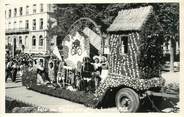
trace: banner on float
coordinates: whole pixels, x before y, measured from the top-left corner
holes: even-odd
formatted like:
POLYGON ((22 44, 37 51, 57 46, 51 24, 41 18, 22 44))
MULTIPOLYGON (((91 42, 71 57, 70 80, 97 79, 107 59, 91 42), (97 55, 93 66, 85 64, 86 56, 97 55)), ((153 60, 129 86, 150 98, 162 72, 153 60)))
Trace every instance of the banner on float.
POLYGON ((63 60, 62 59, 57 46, 55 46, 53 50, 53 54, 57 56, 59 60, 63 60))

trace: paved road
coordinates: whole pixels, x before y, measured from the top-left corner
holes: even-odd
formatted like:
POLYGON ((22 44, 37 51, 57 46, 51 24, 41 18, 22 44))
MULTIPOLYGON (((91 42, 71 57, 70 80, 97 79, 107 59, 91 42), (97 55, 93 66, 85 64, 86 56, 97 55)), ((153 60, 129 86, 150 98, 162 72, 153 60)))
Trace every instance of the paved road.
POLYGON ((20 100, 24 102, 38 106, 44 107, 47 108, 52 111, 63 112, 67 112, 65 113, 72 112, 105 112, 109 112, 113 113, 113 112, 117 113, 119 111, 115 108, 117 107, 102 109, 94 109, 85 107, 83 104, 74 103, 70 101, 63 99, 50 96, 39 93, 31 90, 27 90, 25 87, 21 86, 21 82, 17 83, 12 83, 11 81, 8 83, 6 83, 6 96, 10 97, 14 99, 20 100))
MULTIPOLYGON (((86 113, 93 112, 103 112, 108 113, 106 112, 114 113, 118 113, 118 111, 116 108, 116 107, 107 108, 99 109, 94 109, 86 107, 82 104, 74 103, 70 101, 63 99, 50 96, 39 93, 31 90, 27 90, 26 88, 22 86, 21 81, 21 79, 17 79, 17 83, 13 83, 9 80, 7 84, 6 82, 6 96, 19 100, 20 100, 27 103, 33 104, 37 106, 41 106, 49 109, 52 111, 63 112, 67 113, 74 112, 88 112, 86 113)), ((162 76, 166 79, 166 83, 174 82, 179 83, 179 73, 164 73, 162 76)))

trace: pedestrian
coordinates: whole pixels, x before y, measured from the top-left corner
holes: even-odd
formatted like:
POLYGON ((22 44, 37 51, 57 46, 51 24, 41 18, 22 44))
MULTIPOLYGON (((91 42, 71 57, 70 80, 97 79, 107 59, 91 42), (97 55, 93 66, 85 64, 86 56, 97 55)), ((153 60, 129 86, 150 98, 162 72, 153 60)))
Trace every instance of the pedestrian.
POLYGON ((16 80, 18 67, 17 62, 16 60, 13 60, 12 71, 12 81, 15 82, 16 80))
POLYGON ((12 80, 12 69, 13 61, 11 60, 7 62, 6 69, 6 73, 5 82, 7 82, 7 78, 8 80, 9 76, 12 80))
POLYGON ((25 66, 25 62, 21 61, 19 64, 19 68, 18 66, 19 70, 19 74, 20 78, 22 78, 24 66, 25 66))

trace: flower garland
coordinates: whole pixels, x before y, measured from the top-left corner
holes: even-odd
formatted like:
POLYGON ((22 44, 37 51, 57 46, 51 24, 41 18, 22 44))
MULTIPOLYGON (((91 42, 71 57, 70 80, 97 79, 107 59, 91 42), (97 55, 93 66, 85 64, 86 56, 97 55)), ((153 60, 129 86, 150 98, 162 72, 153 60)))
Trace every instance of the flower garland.
POLYGON ((155 77, 151 79, 139 79, 131 77, 129 77, 117 74, 109 74, 109 75, 105 80, 98 88, 95 93, 96 98, 97 100, 105 93, 106 89, 110 88, 117 87, 124 85, 125 86, 130 87, 138 91, 142 90, 146 90, 151 88, 154 87, 159 87, 164 86, 162 85, 166 82, 165 81, 164 79, 159 77, 155 77))
MULTIPOLYGON (((98 88, 95 93, 96 98, 97 100, 102 97, 105 92, 108 88, 118 87, 122 85, 127 86, 125 87, 130 87, 138 91, 142 90, 146 90, 153 87, 160 87, 165 83, 164 79, 159 77, 159 72, 158 65, 149 64, 149 61, 147 62, 148 64, 145 64, 143 60, 146 60, 140 54, 141 51, 146 51, 141 48, 146 48, 146 44, 148 43, 148 40, 144 39, 146 40, 140 42, 140 38, 138 33, 130 33, 128 36, 128 51, 129 52, 124 55, 120 55, 121 49, 120 44, 118 40, 121 40, 121 35, 113 34, 110 35, 110 39, 109 41, 111 53, 111 55, 109 58, 109 67, 110 65, 109 71, 109 75, 104 81, 98 88), (141 47, 140 49, 140 43, 143 43, 141 47), (149 74, 147 73, 148 71, 149 69, 149 74), (143 67, 143 69, 140 68, 143 67)), ((157 56, 157 54, 153 53, 152 52, 152 56, 157 56)), ((156 61, 158 60, 151 59, 150 61, 156 61)), ((146 54, 150 55, 149 53, 146 54)), ((154 39, 151 40, 154 41, 154 39)))

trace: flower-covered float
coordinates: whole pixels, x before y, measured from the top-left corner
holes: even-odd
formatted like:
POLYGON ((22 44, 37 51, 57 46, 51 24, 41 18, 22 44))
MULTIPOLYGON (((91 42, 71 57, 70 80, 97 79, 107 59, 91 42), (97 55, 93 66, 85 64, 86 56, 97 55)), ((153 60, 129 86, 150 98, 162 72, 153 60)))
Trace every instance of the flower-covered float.
MULTIPOLYGON (((82 64, 83 59, 86 55, 90 57, 97 54, 103 46, 101 44, 101 38, 98 33, 98 31, 93 31, 88 26, 76 27, 72 26, 71 32, 67 35, 63 44, 64 46, 63 53, 67 66, 63 67, 65 70, 61 70, 63 74, 61 80, 64 79, 59 86, 56 80, 55 86, 41 85, 36 85, 36 71, 27 69, 24 72, 23 78, 25 82, 23 84, 30 89, 54 96, 67 99, 75 102, 82 103, 88 106, 97 107, 102 106, 104 100, 108 102, 115 102, 116 105, 120 112, 136 112, 139 108, 143 99, 148 96, 171 97, 175 97, 172 95, 160 93, 160 88, 164 85, 164 81, 161 77, 161 54, 162 56, 161 39, 162 37, 158 31, 159 26, 156 19, 152 6, 147 6, 134 9, 130 9, 119 11, 118 15, 110 26, 107 30, 107 37, 109 44, 109 55, 107 56, 108 66, 108 73, 105 77, 103 76, 102 80, 99 85, 94 92, 89 92, 83 91, 77 87, 77 82, 83 80, 81 77, 80 71, 82 64)), ((59 64, 57 59, 51 56, 50 60, 46 60, 49 58, 45 58, 46 62, 45 63, 46 66, 50 63, 46 61, 53 61, 55 67, 54 69, 60 69, 58 65, 59 64)), ((89 18, 80 18, 82 19, 77 21, 86 20, 89 18)), ((49 67, 45 69, 49 70, 49 67)))

